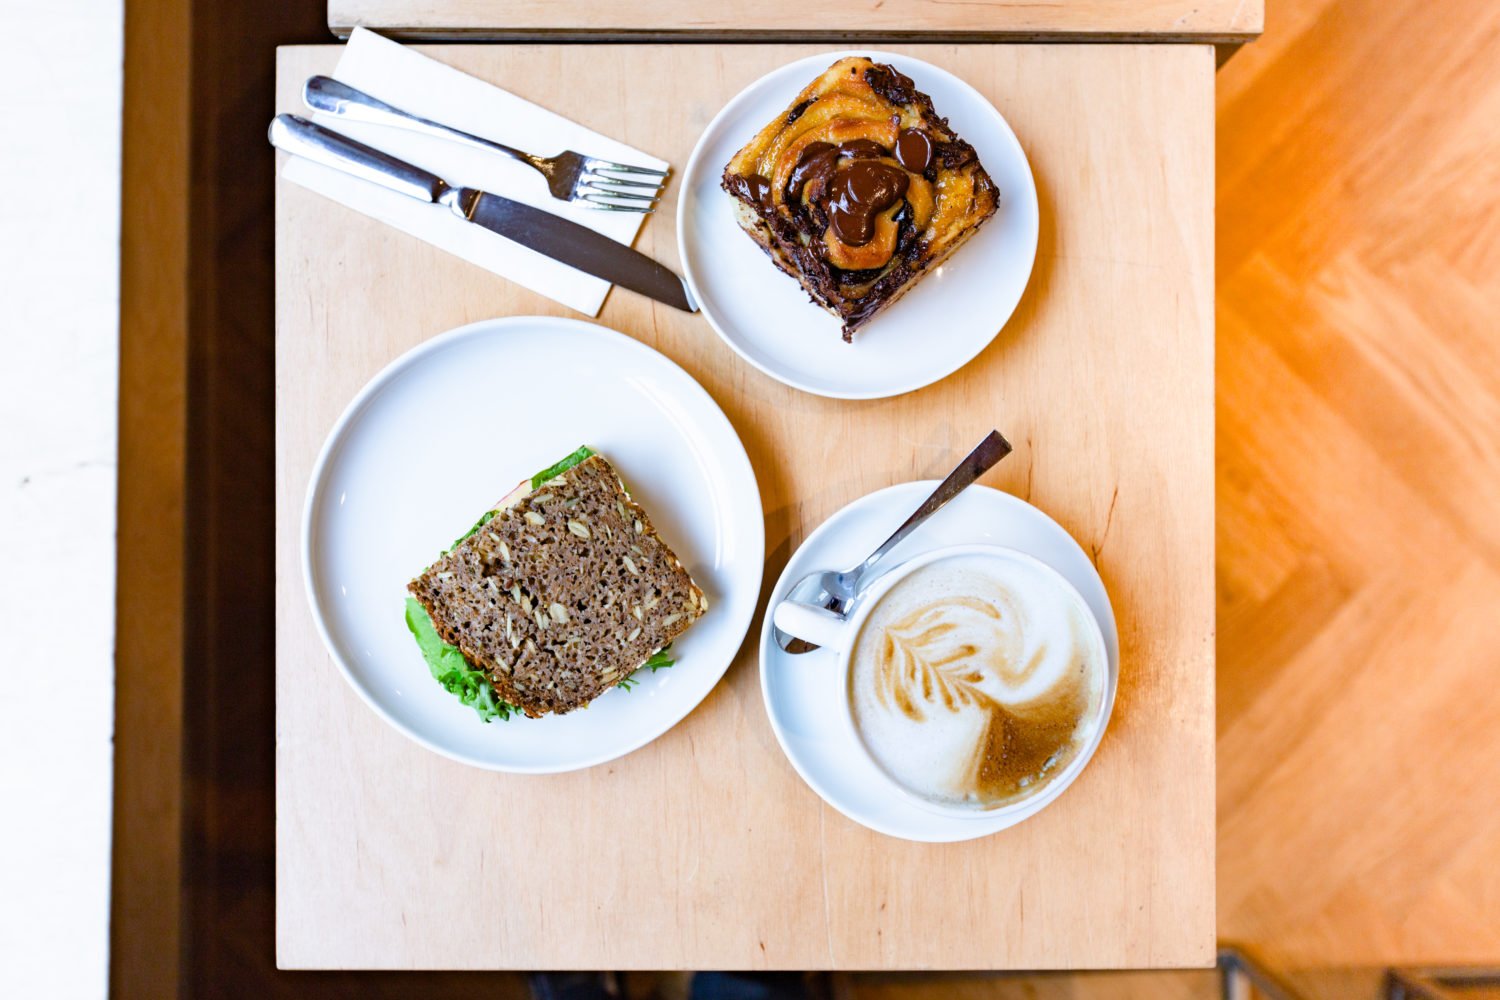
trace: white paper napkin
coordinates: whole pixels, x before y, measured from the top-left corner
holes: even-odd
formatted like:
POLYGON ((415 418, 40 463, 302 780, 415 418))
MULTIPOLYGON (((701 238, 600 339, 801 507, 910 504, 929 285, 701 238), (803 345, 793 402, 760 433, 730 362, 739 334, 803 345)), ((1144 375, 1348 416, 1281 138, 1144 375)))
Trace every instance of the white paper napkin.
MULTIPOLYGON (((543 156, 569 149, 622 163, 666 169, 667 163, 359 27, 353 33, 332 76, 403 110, 543 156)), ((593 317, 600 311, 610 284, 460 219, 444 207, 426 204, 296 157, 288 157, 281 176, 593 317)), ((542 174, 505 156, 398 129, 352 122, 320 113, 311 116, 321 124, 429 170, 453 184, 480 188, 575 221, 629 246, 646 216, 635 213, 597 211, 550 197, 542 174)))

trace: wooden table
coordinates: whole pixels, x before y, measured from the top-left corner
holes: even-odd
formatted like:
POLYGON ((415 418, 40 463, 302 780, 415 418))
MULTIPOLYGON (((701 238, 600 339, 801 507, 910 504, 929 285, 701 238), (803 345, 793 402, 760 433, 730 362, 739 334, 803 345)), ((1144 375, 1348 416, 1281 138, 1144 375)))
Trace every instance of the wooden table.
MULTIPOLYGON (((662 351, 700 379, 740 432, 757 470, 766 514, 767 589, 803 537, 840 505, 892 482, 942 475, 982 429, 998 425, 1018 450, 984 481, 1029 499, 1057 518, 1095 557, 1121 622, 1122 668, 1116 716, 1097 756, 1073 788, 1040 816, 994 837, 959 845, 915 845, 874 834, 845 819, 802 784, 774 742, 761 700, 752 638, 708 700, 666 736, 621 760, 578 773, 545 777, 496 775, 464 767, 425 751, 382 723, 344 683, 321 647, 308 611, 296 554, 300 509, 313 457, 337 414, 365 381, 400 352, 450 327, 501 314, 563 314, 562 307, 292 185, 279 184, 277 215, 277 670, 278 962, 285 968, 1051 968, 1209 965, 1214 959, 1213 49, 1207 45, 897 45, 951 70, 986 94, 1012 122, 1036 173, 1042 216, 1038 261, 1026 296, 1000 338, 958 374, 906 397, 866 402, 824 400, 784 387, 740 361, 700 319, 617 292, 599 319, 662 351)), ((682 165, 702 127, 729 97, 767 70, 822 46, 440 46, 429 53, 682 165), (657 101, 615 80, 662 80, 657 101)), ((280 51, 278 109, 293 110, 301 80, 334 67, 336 46, 280 51)), ((636 245, 675 267, 675 187, 636 245)))
POLYGON ((1262 31, 1264 0, 1065 0, 1053 4, 1028 0, 847 0, 837 3, 796 0, 659 0, 645 5, 634 0, 328 0, 328 24, 342 38, 359 25, 397 37, 439 39, 592 38, 598 40, 723 40, 764 39, 837 41, 857 37, 884 41, 921 39, 1190 41, 1233 44, 1251 40, 1262 31))

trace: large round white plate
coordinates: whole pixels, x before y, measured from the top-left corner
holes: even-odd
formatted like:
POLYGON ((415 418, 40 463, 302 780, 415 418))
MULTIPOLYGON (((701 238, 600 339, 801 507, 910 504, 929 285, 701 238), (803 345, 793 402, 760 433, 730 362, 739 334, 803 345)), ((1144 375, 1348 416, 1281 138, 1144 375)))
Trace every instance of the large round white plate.
POLYGON ((763 517, 756 480, 737 433, 709 395, 681 368, 640 342, 592 324, 559 318, 523 317, 479 322, 436 337, 398 358, 361 390, 335 425, 314 467, 303 516, 303 570, 313 613, 328 649, 350 683, 381 716, 416 741, 455 760, 494 770, 541 773, 583 768, 621 756, 661 735, 690 712, 717 683, 744 639, 758 599, 764 552, 763 517), (710 600, 710 611, 674 645, 677 665, 657 673, 641 672, 634 690, 611 690, 585 709, 564 716, 485 723, 433 680, 404 622, 405 585, 518 482, 586 443, 610 459, 710 600))
POLYGON ((896 395, 933 383, 963 366, 992 341, 1017 307, 1031 273, 1038 241, 1038 206, 1035 185, 1026 156, 1005 119, 979 91, 946 71, 913 57, 867 50, 852 50, 808 57, 780 68, 747 87, 714 118, 698 142, 683 173, 677 233, 686 276, 704 316, 724 340, 747 361, 782 382, 819 395, 844 398, 872 398, 896 395), (953 256, 855 334, 853 345, 842 341, 840 321, 810 301, 797 282, 780 271, 734 221, 731 197, 719 187, 725 164, 763 126, 785 110, 798 93, 839 58, 860 54, 895 66, 933 99, 937 113, 948 118, 956 133, 970 142, 1001 192, 999 211, 953 256))
MULTIPOLYGON (((774 732, 792 765, 815 792, 845 816, 877 832, 913 841, 948 842, 972 839, 995 833, 1034 815, 1066 790, 1039 793, 1026 810, 989 817, 952 816, 925 809, 893 787, 859 745, 856 737, 842 719, 843 678, 834 652, 819 650, 795 656, 785 653, 775 644, 769 612, 759 640, 762 692, 774 732)), ((1015 548, 1050 565, 1078 589, 1101 626, 1112 672, 1119 670, 1118 634, 1111 606, 1098 572, 1077 542, 1047 515, 1016 497, 987 487, 972 486, 906 539, 889 556, 892 566, 925 552, 950 545, 987 543, 1015 548)), ((937 486, 936 480, 900 484, 865 496, 842 508, 811 534, 791 558, 772 592, 769 608, 783 599, 791 585, 813 570, 854 566, 868 556, 937 486)))

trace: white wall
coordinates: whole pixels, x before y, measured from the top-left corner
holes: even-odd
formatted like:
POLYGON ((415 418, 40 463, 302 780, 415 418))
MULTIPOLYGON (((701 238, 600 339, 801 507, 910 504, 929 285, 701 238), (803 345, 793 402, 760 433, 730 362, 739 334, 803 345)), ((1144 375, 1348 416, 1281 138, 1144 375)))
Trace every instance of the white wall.
POLYGON ((113 646, 122 0, 2 0, 6 30, 0 33, 0 278, 0 997, 100 997, 106 994, 113 715, 113 646))

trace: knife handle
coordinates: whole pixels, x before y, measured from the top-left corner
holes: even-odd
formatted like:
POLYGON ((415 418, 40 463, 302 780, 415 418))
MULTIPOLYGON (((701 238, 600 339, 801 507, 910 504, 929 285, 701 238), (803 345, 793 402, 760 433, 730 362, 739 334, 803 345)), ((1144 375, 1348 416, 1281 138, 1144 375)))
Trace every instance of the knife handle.
POLYGON ((449 184, 434 174, 296 115, 280 114, 271 123, 268 134, 272 145, 286 152, 380 185, 390 190, 426 202, 439 202, 451 189, 449 184))

